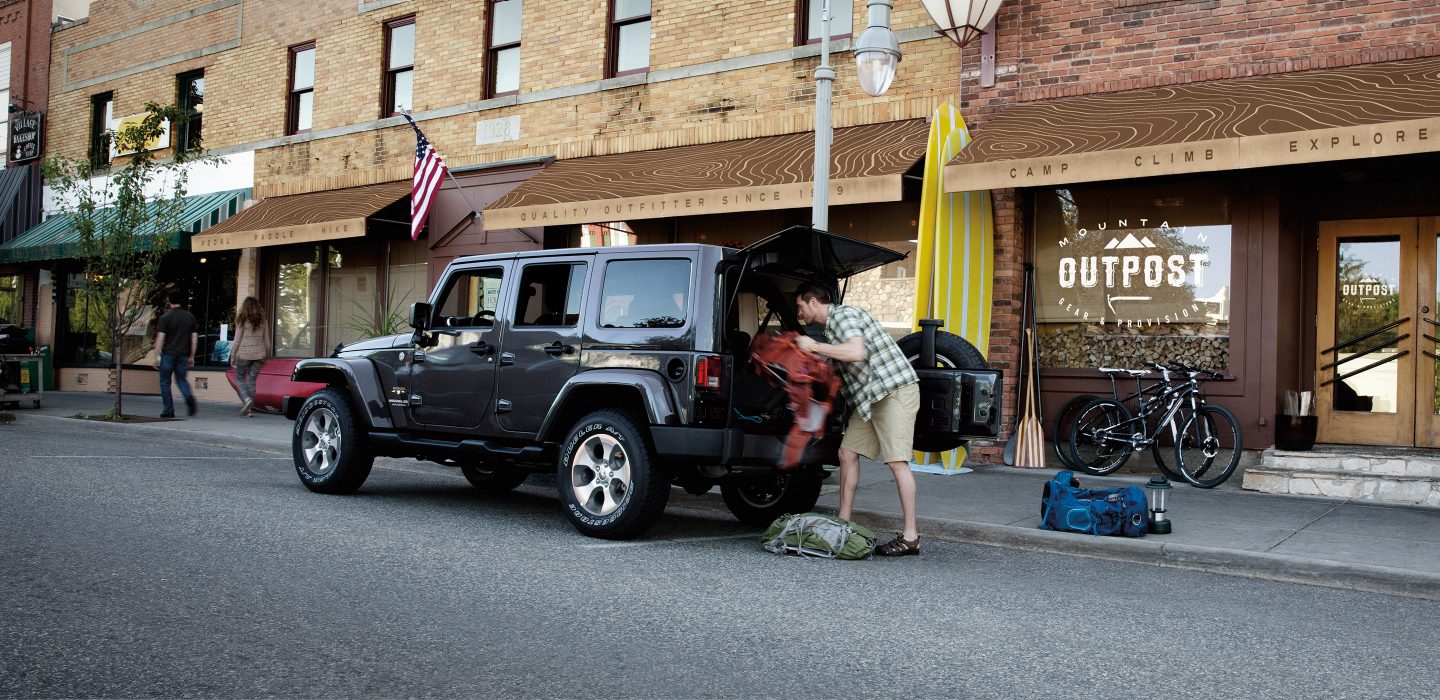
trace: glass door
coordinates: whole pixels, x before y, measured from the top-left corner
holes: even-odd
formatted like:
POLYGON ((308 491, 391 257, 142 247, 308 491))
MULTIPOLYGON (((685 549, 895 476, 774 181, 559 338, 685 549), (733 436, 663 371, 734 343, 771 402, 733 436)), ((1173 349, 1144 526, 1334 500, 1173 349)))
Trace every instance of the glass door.
MULTIPOLYGON (((1429 265, 1423 265, 1417 219, 1389 219, 1320 223, 1319 316, 1317 326, 1316 399, 1320 442, 1386 445, 1413 445, 1416 437, 1417 379, 1421 347, 1417 342, 1422 334, 1435 336, 1434 328, 1421 329, 1420 306, 1429 311, 1434 307, 1434 240, 1430 241, 1429 265), (1422 304, 1421 276, 1427 281, 1429 304, 1422 304)), ((1435 409, 1433 395, 1427 405, 1427 412, 1435 409)))
POLYGON ((1420 354, 1416 359, 1416 406, 1415 445, 1440 448, 1440 371, 1436 371, 1440 363, 1440 217, 1426 217, 1418 220, 1417 227, 1420 248, 1418 318, 1419 316, 1417 345, 1420 354))

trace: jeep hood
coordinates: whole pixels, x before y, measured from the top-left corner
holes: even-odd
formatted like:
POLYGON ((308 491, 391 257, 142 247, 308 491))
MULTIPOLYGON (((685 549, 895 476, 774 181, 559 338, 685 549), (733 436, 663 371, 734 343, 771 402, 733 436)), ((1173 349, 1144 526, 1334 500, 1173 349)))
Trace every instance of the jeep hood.
POLYGON ((907 255, 877 245, 805 226, 795 226, 761 240, 731 255, 729 259, 743 264, 751 271, 802 280, 840 280, 883 265, 903 260, 907 255))

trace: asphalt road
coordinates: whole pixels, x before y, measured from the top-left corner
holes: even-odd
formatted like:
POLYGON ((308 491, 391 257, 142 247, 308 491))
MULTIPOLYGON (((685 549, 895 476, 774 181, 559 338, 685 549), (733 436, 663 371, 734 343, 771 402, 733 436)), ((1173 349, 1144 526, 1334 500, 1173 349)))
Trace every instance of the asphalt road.
POLYGON ((920 558, 843 562, 774 557, 758 548, 756 533, 717 513, 671 512, 648 537, 625 544, 586 539, 564 521, 555 498, 538 486, 498 495, 477 493, 456 471, 411 461, 381 460, 362 492, 349 498, 311 494, 300 485, 286 455, 120 436, 22 421, 0 427, 0 691, 4 697, 688 697, 1245 698, 1432 697, 1440 679, 1440 603, 930 540, 920 558))

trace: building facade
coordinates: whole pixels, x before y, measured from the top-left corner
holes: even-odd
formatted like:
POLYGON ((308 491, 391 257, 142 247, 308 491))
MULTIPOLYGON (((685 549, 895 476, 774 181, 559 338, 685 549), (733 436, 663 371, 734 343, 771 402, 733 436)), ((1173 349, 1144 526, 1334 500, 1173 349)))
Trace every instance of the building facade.
MULTIPOLYGON (((991 190, 999 209, 997 268, 1018 276, 1023 259, 1036 263, 1043 401, 1049 416, 1073 395, 1111 391, 1096 368, 1178 360, 1222 371, 1228 379, 1207 384, 1208 394, 1238 415, 1247 447, 1270 447, 1287 392, 1314 392, 1320 442, 1435 447, 1440 401, 1435 369, 1436 238, 1439 219, 1440 5, 1422 0, 1356 2, 1113 0, 1087 4, 1009 2, 999 14, 996 85, 983 88, 966 77, 962 110, 975 127, 976 141, 946 168, 947 190, 991 190)), ((994 346, 1017 342, 1021 328, 998 320, 994 346)), ((1435 500, 1429 484, 1420 484, 1409 502, 1435 500)), ((1344 496, 1358 485, 1337 483, 1344 496)))

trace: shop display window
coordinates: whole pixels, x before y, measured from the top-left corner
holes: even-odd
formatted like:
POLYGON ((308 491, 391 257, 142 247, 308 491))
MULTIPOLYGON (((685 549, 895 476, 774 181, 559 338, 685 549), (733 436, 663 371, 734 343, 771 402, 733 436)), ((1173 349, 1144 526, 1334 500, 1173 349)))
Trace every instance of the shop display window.
POLYGON ((14 324, 21 325, 22 319, 21 279, 19 275, 0 275, 0 325, 14 324))
POLYGON ((354 241, 334 244, 327 247, 327 257, 324 335, 322 351, 327 351, 337 345, 397 333, 404 321, 404 314, 389 308, 377 283, 377 251, 373 241, 358 239, 354 241), (382 316, 377 313, 383 306, 386 313, 382 316))
POLYGON ((411 240, 407 238, 388 242, 388 259, 385 282, 386 289, 384 299, 379 309, 381 316, 391 320, 396 333, 408 330, 409 310, 414 302, 426 301, 429 296, 428 272, 429 252, 427 240, 411 240))
POLYGON ((276 357, 313 357, 316 353, 316 328, 323 270, 321 246, 284 247, 277 250, 277 287, 274 308, 274 349, 276 357))
POLYGON ((1179 362, 1223 372, 1230 367, 1230 337, 1232 241, 1229 186, 1221 182, 1183 182, 1083 185, 1034 191, 1034 214, 1037 324, 1040 361, 1044 367, 1093 369, 1101 366, 1144 367, 1153 362, 1179 362))

